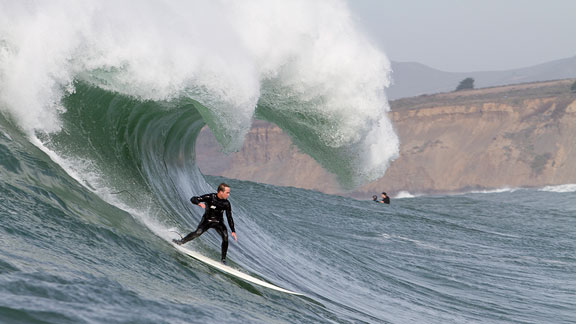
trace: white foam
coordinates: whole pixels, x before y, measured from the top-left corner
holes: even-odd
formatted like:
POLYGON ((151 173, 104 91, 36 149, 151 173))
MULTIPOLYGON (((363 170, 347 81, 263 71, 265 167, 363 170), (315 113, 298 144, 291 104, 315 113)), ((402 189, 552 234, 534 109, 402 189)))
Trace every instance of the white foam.
POLYGON ((175 237, 170 228, 159 222, 153 215, 153 205, 145 203, 146 197, 140 197, 140 204, 137 208, 130 206, 125 203, 114 194, 110 190, 103 181, 97 169, 90 161, 80 160, 77 158, 68 158, 60 155, 50 149, 40 140, 36 136, 29 137, 31 143, 35 145, 40 149, 54 162, 63 168, 66 172, 69 175, 88 190, 96 194, 106 202, 130 214, 157 235, 167 240, 175 237))
POLYGON ((495 193, 514 192, 520 189, 516 188, 513 188, 505 187, 504 188, 500 188, 496 189, 486 190, 470 191, 470 193, 477 194, 490 194, 495 193))
POLYGON ((62 97, 74 91, 73 82, 79 79, 93 83, 103 88, 143 99, 162 100, 189 97, 210 108, 200 112, 214 132, 222 134, 219 138, 227 151, 239 149, 251 123, 258 101, 278 94, 262 87, 264 83, 272 80, 302 103, 290 109, 303 109, 302 113, 321 117, 326 122, 312 127, 317 133, 319 144, 338 149, 351 160, 347 165, 361 183, 380 177, 398 152, 398 139, 386 114, 390 110, 383 90, 389 85, 390 61, 357 28, 344 1, 334 0, 300 0, 192 1, 184 0, 162 1, 73 1, 55 0, 30 2, 8 1, 0 3, 0 102, 17 121, 22 129, 32 134, 36 131, 55 132, 62 128, 58 116, 64 109, 61 104, 62 97))
POLYGON ((416 195, 409 193, 411 192, 405 191, 399 191, 394 198, 396 199, 409 198, 413 198, 417 197, 416 195))
POLYGON ((539 189, 541 191, 553 192, 560 193, 576 192, 576 184, 565 184, 563 185, 549 186, 539 189))

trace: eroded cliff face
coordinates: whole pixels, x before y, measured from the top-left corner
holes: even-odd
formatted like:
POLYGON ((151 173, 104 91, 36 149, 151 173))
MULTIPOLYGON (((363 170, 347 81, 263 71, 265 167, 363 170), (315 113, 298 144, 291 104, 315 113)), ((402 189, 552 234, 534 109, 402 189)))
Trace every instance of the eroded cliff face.
POLYGON ((205 174, 222 176, 237 179, 284 186, 290 186, 321 191, 326 193, 335 194, 341 192, 335 176, 325 171, 317 162, 307 155, 300 152, 292 143, 291 138, 275 125, 261 121, 256 121, 246 137, 243 148, 238 152, 226 155, 219 151, 219 146, 212 134, 207 128, 203 129, 197 141, 197 158, 199 167, 205 174))
POLYGON ((418 97, 391 103, 392 109, 390 115, 401 142, 401 150, 399 158, 393 162, 383 178, 346 193, 340 189, 333 175, 326 172, 310 157, 301 153, 292 145, 289 137, 276 126, 262 122, 257 122, 247 137, 244 147, 240 152, 225 156, 215 151, 214 139, 207 132, 203 132, 198 141, 198 146, 204 153, 197 152, 200 169, 208 174, 285 186, 292 186, 317 190, 328 193, 365 197, 384 191, 394 194, 401 191, 408 191, 412 193, 440 193, 508 187, 535 187, 576 182, 576 96, 568 90, 574 80, 526 84, 418 97))

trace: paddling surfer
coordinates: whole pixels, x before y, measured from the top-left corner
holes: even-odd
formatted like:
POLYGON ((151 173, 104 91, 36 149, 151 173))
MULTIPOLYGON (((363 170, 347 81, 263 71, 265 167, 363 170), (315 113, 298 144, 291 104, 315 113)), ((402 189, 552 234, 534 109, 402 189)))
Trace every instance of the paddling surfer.
POLYGON ((388 197, 386 192, 382 192, 382 198, 381 203, 390 204, 390 198, 388 197))
POLYGON ((232 235, 237 242, 237 237, 235 231, 234 222, 232 217, 231 206, 230 202, 228 200, 230 193, 230 186, 222 182, 218 187, 217 193, 212 193, 199 196, 195 196, 190 199, 191 203, 199 206, 205 209, 205 212, 200 223, 195 231, 190 233, 180 240, 174 239, 173 242, 179 245, 184 244, 198 237, 210 228, 214 228, 220 235, 222 239, 221 252, 221 258, 223 263, 226 264, 226 257, 228 245, 228 231, 223 218, 224 211, 226 214, 227 220, 230 227, 232 235))

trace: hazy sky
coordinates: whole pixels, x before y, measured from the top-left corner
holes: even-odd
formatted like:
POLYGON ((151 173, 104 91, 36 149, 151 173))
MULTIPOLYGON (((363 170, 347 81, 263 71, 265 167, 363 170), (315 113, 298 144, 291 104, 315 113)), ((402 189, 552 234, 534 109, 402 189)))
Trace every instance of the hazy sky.
POLYGON ((554 60, 576 56, 576 0, 348 0, 349 5, 360 24, 381 47, 392 61, 423 63, 434 68, 451 72, 465 72, 512 69, 530 66, 554 60))

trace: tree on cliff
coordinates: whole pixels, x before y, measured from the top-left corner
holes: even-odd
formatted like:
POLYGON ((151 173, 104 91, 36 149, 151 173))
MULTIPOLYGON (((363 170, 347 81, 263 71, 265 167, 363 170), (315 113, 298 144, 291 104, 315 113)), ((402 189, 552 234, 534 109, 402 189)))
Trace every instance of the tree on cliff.
POLYGON ((571 91, 575 93, 576 93, 576 81, 572 84, 571 89, 571 91))
POLYGON ((464 78, 466 79, 462 80, 455 90, 456 91, 466 90, 470 89, 474 89, 474 79, 472 78, 464 78))

